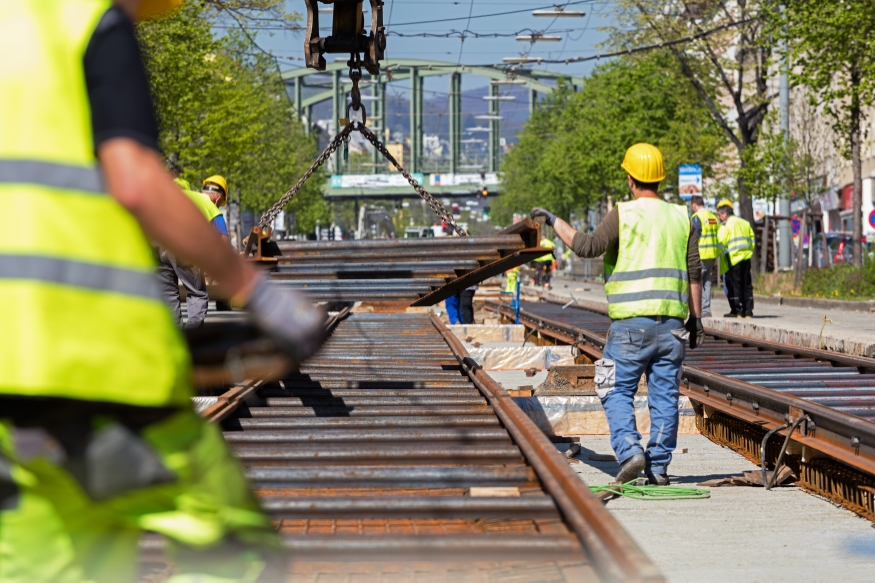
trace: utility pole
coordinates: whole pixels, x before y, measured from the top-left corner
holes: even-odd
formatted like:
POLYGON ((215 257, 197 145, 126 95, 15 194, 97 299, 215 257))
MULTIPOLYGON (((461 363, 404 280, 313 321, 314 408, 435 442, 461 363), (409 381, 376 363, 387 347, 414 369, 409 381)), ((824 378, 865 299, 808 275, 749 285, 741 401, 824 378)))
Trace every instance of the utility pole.
MULTIPOLYGON (((790 138, 789 121, 789 82, 788 75, 787 42, 783 39, 781 46, 779 89, 780 118, 782 137, 786 146, 790 138)), ((790 224, 789 219, 780 219, 778 223, 779 234, 778 264, 780 268, 789 269, 791 265, 791 250, 792 244, 790 224)), ((788 218, 790 214, 789 186, 786 175, 782 177, 783 181, 781 196, 778 203, 778 214, 788 218)))

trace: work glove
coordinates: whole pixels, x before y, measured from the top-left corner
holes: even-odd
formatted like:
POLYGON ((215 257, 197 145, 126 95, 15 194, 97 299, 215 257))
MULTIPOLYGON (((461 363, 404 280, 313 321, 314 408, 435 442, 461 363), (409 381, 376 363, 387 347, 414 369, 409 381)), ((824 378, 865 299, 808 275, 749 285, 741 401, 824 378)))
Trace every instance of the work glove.
POLYGON ((536 207, 531 210, 530 215, 533 220, 540 216, 546 219, 546 224, 552 227, 557 219, 556 215, 545 209, 538 207, 536 207))
POLYGON ((689 333, 689 343, 690 349, 694 349, 703 344, 705 339, 705 333, 701 318, 690 315, 685 324, 685 328, 689 333))
POLYGON ((298 291, 278 286, 262 277, 256 285, 244 307, 253 323, 269 337, 297 363, 301 363, 318 351, 327 336, 325 328, 326 314, 322 309, 314 306, 306 296, 298 291))

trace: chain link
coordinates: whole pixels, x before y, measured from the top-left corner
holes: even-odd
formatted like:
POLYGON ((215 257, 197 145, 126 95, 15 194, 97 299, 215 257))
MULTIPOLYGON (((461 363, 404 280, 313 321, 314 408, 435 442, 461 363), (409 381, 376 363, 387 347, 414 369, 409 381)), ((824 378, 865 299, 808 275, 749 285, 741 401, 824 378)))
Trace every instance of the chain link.
POLYGON ((350 77, 353 84, 351 108, 355 111, 361 111, 363 123, 352 121, 334 138, 298 182, 276 203, 263 215, 259 222, 259 226, 263 228, 270 226, 282 210, 317 169, 322 166, 344 141, 348 141, 352 131, 359 131, 404 177, 444 224, 451 226, 459 236, 467 236, 465 230, 458 226, 446 208, 421 186, 394 158, 379 139, 365 124, 367 119, 365 109, 361 102, 361 96, 358 84, 362 76, 361 69, 361 62, 358 54, 353 54, 348 64, 350 68, 350 77))

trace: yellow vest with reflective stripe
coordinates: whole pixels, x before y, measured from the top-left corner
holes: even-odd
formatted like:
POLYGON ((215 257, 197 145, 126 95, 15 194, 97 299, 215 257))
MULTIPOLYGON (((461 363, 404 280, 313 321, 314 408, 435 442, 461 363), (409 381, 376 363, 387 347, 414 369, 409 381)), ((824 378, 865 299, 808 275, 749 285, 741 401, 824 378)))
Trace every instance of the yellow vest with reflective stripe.
POLYGON ((15 54, 0 59, 0 203, 6 218, 0 236, 0 393, 114 402, 145 406, 183 405, 191 394, 189 360, 182 338, 158 292, 151 249, 136 220, 106 193, 94 153, 89 104, 83 69, 83 55, 97 23, 112 3, 108 0, 3 0, 0 4, 0 39, 15 39, 15 54))
POLYGON ((731 214, 718 232, 718 238, 719 242, 723 248, 728 254, 731 265, 737 265, 740 261, 748 260, 752 258, 755 245, 755 234, 749 222, 744 219, 731 214))
POLYGON ((605 289, 609 305, 609 316, 615 320, 643 316, 666 316, 686 318, 688 314, 689 279, 687 269, 687 248, 690 226, 685 208, 652 198, 641 198, 633 201, 619 203, 619 242, 616 257, 605 257, 605 289))
POLYGON ((717 216, 713 213, 706 209, 701 209, 694 214, 699 218, 701 225, 701 231, 698 242, 698 247, 700 259, 705 260, 714 259, 719 253, 719 245, 717 236, 720 225, 717 216))
MULTIPOLYGON (((551 252, 535 259, 534 262, 545 263, 554 261, 554 256, 551 252)), ((555 249, 555 243, 551 240, 546 238, 542 238, 539 245, 543 248, 555 249)))

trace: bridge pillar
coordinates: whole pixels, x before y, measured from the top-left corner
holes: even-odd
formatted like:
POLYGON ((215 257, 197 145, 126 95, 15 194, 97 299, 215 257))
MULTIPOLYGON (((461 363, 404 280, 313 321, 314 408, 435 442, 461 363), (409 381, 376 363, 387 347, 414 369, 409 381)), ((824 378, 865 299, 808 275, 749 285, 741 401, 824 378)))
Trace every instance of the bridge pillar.
MULTIPOLYGON (((332 72, 332 96, 333 116, 335 133, 341 131, 340 125, 338 120, 345 116, 346 103, 345 94, 341 81, 341 70, 336 70, 332 72)), ((333 174, 340 174, 342 171, 342 153, 339 150, 332 155, 332 170, 333 174)), ((334 137, 329 135, 329 140, 334 137)))
POLYGON ((411 139, 410 156, 410 160, 409 164, 405 164, 407 170, 412 173, 420 171, 423 151, 423 92, 424 80, 421 76, 418 68, 412 66, 411 70, 411 92, 410 103, 411 107, 410 116, 410 135, 411 139))
MULTIPOLYGON (((489 141, 489 157, 488 172, 497 172, 500 164, 500 120, 496 119, 492 119, 489 123, 490 124, 489 141)), ((490 84, 490 95, 495 99, 489 100, 489 114, 496 117, 500 115, 500 103, 497 98, 500 96, 500 86, 490 84)))
MULTIPOLYGON (((374 120, 369 124, 373 128, 378 128, 385 127, 385 87, 381 80, 381 75, 371 76, 372 86, 372 94, 374 98, 371 109, 372 109, 370 119, 374 120)), ((384 170, 379 165, 386 162, 376 148, 372 148, 372 160, 373 166, 372 173, 377 174, 384 170)), ((374 130, 381 142, 385 142, 384 133, 382 130, 374 130)))
POLYGON ((450 128, 449 136, 450 138, 450 173, 456 173, 459 171, 459 164, 461 156, 462 116, 461 89, 461 74, 457 72, 452 72, 450 78, 449 114, 450 128))
POLYGON ((537 106, 538 96, 538 91, 530 88, 529 93, 529 115, 531 116, 534 112, 537 106))
POLYGON ((300 77, 296 77, 294 81, 294 103, 295 113, 297 117, 298 121, 301 121, 302 111, 302 93, 303 79, 300 77))

